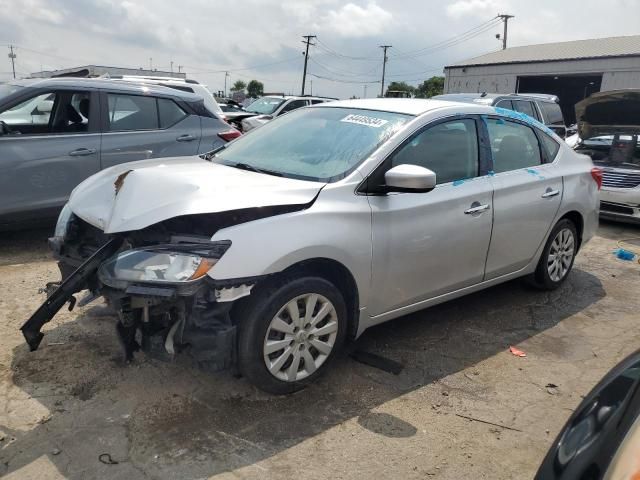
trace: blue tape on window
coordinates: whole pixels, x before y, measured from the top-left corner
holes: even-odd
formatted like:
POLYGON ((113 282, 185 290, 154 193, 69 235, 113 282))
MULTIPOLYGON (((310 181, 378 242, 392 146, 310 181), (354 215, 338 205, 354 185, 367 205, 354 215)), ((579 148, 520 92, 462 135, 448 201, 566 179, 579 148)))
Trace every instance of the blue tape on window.
POLYGON ((461 185, 466 181, 462 179, 458 180, 456 180, 452 182, 453 187, 454 186, 459 186, 461 185))

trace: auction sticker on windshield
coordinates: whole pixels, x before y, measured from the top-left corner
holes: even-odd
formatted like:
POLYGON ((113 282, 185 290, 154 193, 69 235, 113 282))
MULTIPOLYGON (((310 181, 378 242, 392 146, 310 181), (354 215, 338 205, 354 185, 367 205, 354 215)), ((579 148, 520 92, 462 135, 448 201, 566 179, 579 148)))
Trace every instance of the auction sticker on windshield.
POLYGON ((350 114, 343 118, 341 122, 353 123, 373 127, 378 128, 388 123, 388 120, 381 119, 364 115, 350 114))

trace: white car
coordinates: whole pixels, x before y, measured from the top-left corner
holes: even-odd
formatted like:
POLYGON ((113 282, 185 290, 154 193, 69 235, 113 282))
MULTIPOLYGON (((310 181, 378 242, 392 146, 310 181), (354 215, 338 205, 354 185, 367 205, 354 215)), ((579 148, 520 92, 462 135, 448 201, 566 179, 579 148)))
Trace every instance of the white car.
POLYGON ((543 124, 516 112, 487 106, 428 100, 400 99, 372 99, 334 102, 298 110, 226 145, 206 161, 199 158, 135 162, 103 171, 76 187, 58 222, 51 244, 65 280, 21 329, 32 350, 39 346, 42 327, 75 292, 85 288, 106 297, 119 314, 118 327, 127 358, 131 359, 141 337, 144 351, 166 357, 187 350, 207 368, 224 368, 237 359, 239 370, 266 392, 285 393, 302 388, 324 372, 347 338, 358 338, 367 328, 415 311, 525 275, 539 288, 555 289, 566 280, 578 249, 593 236, 597 226, 599 172, 587 156, 577 154, 543 124))
POLYGON ((329 102, 336 100, 335 98, 318 97, 308 96, 265 96, 256 100, 245 108, 246 111, 257 115, 242 120, 241 125, 241 131, 246 132, 263 125, 276 117, 302 107, 329 102))
POLYGON ((578 122, 578 133, 566 141, 578 152, 590 156, 596 165, 602 168, 603 172, 602 188, 600 194, 600 214, 603 218, 632 223, 640 223, 640 89, 629 89, 596 93, 575 105, 578 122))

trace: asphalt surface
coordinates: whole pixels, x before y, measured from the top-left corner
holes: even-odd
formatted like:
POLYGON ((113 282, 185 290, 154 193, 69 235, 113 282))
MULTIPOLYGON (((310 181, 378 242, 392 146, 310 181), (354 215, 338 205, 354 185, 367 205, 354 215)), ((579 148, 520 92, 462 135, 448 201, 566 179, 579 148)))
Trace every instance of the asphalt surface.
POLYGON ((167 364, 138 355, 133 365, 125 365, 115 334, 115 318, 101 305, 60 312, 46 328, 46 335, 38 352, 29 352, 17 329, 45 298, 36 292, 48 281, 58 280, 57 269, 46 248, 47 230, 0 234, 0 335, 0 475, 13 479, 81 479, 318 478, 352 479, 389 478, 480 479, 531 478, 558 431, 582 398, 613 365, 640 346, 637 314, 640 310, 639 263, 617 260, 612 253, 620 239, 640 236, 640 228, 603 223, 597 236, 579 253, 574 270, 563 287, 551 294, 532 290, 516 280, 370 329, 352 348, 381 355, 402 365, 399 375, 365 365, 344 354, 320 382, 297 394, 281 397, 266 395, 229 372, 206 374, 181 361, 167 364), (513 345, 527 353, 523 359, 508 352, 513 345))

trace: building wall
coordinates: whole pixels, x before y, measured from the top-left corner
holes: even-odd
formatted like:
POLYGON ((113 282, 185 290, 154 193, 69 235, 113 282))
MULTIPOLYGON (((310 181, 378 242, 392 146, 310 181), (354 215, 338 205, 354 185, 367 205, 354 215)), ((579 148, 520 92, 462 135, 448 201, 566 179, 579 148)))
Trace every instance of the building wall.
POLYGON ((624 88, 640 88, 640 56, 599 59, 591 59, 549 62, 478 66, 460 67, 445 67, 445 93, 485 92, 490 93, 515 93, 517 86, 517 77, 528 75, 558 75, 603 74, 602 91, 624 88))

